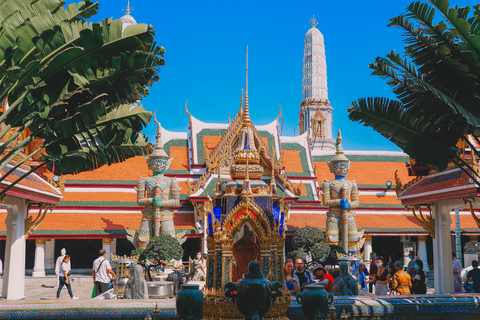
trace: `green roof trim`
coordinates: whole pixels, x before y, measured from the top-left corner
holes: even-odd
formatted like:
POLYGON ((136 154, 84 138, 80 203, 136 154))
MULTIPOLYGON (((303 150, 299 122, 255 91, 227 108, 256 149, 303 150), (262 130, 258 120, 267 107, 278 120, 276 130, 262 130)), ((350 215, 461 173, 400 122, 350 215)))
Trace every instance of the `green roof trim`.
POLYGON ((205 163, 204 154, 204 147, 203 149, 204 143, 204 136, 222 136, 226 133, 226 129, 203 129, 198 133, 197 134, 197 153, 198 163, 205 163))
MULTIPOLYGON (((408 156, 399 156, 377 155, 345 155, 349 160, 353 162, 409 162, 410 160, 408 156)), ((334 155, 325 155, 321 156, 312 156, 314 162, 330 162, 334 155)))
POLYGON ((270 133, 266 131, 258 131, 260 137, 267 138, 268 144, 269 153, 271 154, 273 152, 274 140, 273 135, 270 133))
POLYGON ((292 150, 299 151, 299 154, 302 166, 302 172, 290 172, 286 171, 288 177, 289 176, 310 176, 310 174, 308 168, 308 163, 306 155, 306 150, 304 147, 297 143, 281 143, 282 150, 292 150))
MULTIPOLYGON (((164 148, 167 153, 170 157, 171 156, 170 151, 170 147, 174 146, 175 147, 187 147, 188 149, 188 141, 185 139, 173 139, 175 140, 171 140, 164 144, 164 148)), ((190 171, 188 167, 187 169, 183 170, 170 170, 170 169, 165 172, 168 174, 181 174, 190 173, 190 171)))

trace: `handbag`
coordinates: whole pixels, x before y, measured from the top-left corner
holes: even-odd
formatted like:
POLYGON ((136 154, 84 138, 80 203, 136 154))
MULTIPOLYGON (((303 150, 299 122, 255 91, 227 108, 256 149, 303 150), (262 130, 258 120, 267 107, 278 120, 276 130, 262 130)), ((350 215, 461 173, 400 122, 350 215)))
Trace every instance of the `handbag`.
POLYGON ((386 295, 392 296, 396 296, 401 294, 400 293, 394 289, 389 289, 389 290, 386 295))

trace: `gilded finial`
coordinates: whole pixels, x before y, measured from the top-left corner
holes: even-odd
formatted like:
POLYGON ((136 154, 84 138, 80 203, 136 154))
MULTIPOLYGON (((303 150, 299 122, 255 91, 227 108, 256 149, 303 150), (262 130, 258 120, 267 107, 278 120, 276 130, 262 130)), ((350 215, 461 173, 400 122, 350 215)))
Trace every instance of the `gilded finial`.
POLYGON ((251 126, 251 120, 249 115, 248 96, 248 46, 247 44, 246 59, 246 76, 245 95, 245 102, 243 116, 243 123, 242 123, 244 127, 248 127, 251 126))
POLYGON ((160 122, 156 119, 156 112, 158 111, 157 109, 154 113, 154 120, 157 125, 156 134, 156 144, 154 150, 150 156, 150 158, 164 158, 168 159, 169 157, 167 153, 165 152, 161 138, 161 126, 160 122))
POLYGON ((310 21, 310 25, 311 23, 312 27, 317 27, 315 26, 319 23, 318 22, 315 17, 314 14, 311 20, 310 21))
POLYGON ((130 1, 129 2, 128 0, 127 5, 123 10, 127 15, 131 15, 129 14, 133 11, 133 7, 130 7, 129 3, 130 1))
POLYGON ((336 142, 336 154, 332 160, 329 162, 333 164, 335 162, 350 162, 346 156, 344 155, 344 151, 342 145, 342 139, 341 132, 339 129, 338 132, 336 142))

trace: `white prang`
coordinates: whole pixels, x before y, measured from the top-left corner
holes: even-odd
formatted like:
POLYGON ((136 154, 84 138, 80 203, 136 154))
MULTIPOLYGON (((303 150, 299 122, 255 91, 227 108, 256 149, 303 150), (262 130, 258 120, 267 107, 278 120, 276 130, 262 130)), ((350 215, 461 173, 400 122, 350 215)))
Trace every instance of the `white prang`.
POLYGON ((327 71, 324 38, 321 32, 315 26, 317 22, 314 17, 312 20, 312 26, 305 35, 304 46, 303 71, 303 83, 301 108, 299 112, 300 119, 300 134, 308 131, 310 150, 335 151, 335 141, 332 137, 332 113, 333 109, 330 105, 328 98, 327 71))
POLYGON ((328 100, 327 75, 327 71, 324 38, 321 32, 316 27, 312 27, 305 35, 304 47, 303 70, 303 80, 302 101, 306 102, 312 100, 328 100))

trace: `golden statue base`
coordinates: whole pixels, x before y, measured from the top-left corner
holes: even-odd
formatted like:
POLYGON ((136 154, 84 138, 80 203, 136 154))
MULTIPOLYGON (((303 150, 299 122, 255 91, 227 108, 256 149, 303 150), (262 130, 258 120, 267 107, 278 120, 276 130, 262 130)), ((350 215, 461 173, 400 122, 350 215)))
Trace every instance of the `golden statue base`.
MULTIPOLYGON (((233 300, 225 296, 224 290, 218 289, 203 289, 204 299, 204 316, 203 320, 220 320, 224 319, 233 320, 243 320, 244 316, 239 312, 237 307, 233 300)), ((274 302, 272 302, 269 312, 263 316, 263 320, 289 320, 286 316, 287 309, 291 302, 291 296, 289 290, 283 290, 283 294, 281 297, 277 297, 274 302)))

